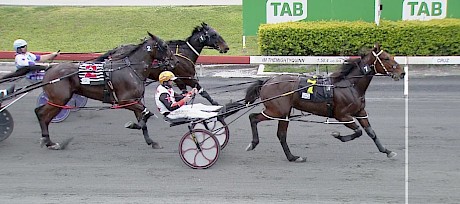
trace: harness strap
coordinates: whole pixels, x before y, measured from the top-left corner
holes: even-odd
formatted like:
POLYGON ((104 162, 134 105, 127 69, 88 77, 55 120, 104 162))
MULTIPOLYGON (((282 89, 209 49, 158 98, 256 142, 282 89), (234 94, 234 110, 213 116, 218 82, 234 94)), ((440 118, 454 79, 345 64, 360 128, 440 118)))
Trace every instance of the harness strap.
POLYGON ((201 54, 197 52, 193 46, 191 46, 191 44, 187 41, 186 43, 193 52, 198 56, 201 54))
POLYGON ((263 112, 265 111, 261 111, 261 114, 270 119, 275 120, 284 121, 288 121, 289 122, 290 121, 287 116, 285 119, 283 118, 276 118, 269 116, 265 113, 263 112))
POLYGON ((195 67, 195 64, 192 60, 185 56, 179 53, 177 53, 173 55, 183 58, 187 60, 191 63, 192 63, 193 67, 195 67))
POLYGON ((123 108, 125 107, 137 104, 139 103, 139 100, 136 100, 136 101, 129 103, 121 105, 114 105, 110 108, 113 109, 123 108))
POLYGON ((58 107, 64 109, 70 109, 79 108, 75 106, 64 105, 60 105, 53 103, 49 101, 47 101, 47 105, 48 104, 52 106, 58 107))

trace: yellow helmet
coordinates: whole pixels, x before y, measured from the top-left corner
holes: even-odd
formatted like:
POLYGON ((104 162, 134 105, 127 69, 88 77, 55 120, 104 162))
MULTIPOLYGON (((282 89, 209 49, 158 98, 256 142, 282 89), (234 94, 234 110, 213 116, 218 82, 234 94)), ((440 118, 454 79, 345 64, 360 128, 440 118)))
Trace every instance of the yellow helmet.
POLYGON ((163 82, 171 80, 173 80, 177 79, 174 74, 170 71, 163 71, 159 76, 159 80, 160 84, 163 84, 163 82))

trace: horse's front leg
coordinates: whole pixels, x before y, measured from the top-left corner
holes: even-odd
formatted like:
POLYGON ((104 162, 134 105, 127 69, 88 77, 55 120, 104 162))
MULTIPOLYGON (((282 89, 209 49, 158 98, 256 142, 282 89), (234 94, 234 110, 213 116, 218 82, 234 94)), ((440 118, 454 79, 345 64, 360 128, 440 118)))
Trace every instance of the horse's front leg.
POLYGON ((355 132, 353 133, 348 135, 342 136, 341 137, 340 132, 335 132, 337 131, 332 132, 332 136, 339 140, 343 142, 347 142, 355 139, 361 136, 362 135, 362 131, 358 125, 354 122, 353 117, 349 116, 345 116, 341 117, 336 117, 336 118, 339 122, 344 123, 345 126, 353 130, 355 132))
POLYGON ((292 162, 305 162, 306 160, 306 158, 301 157, 293 155, 290 150, 286 140, 287 136, 287 130, 289 122, 290 121, 286 121, 280 120, 278 123, 278 125, 277 136, 279 140, 285 154, 288 160, 292 162))
POLYGON ((187 81, 187 85, 189 85, 191 87, 197 88, 199 94, 213 105, 219 105, 219 103, 212 99, 208 92, 199 84, 198 80, 194 79, 192 79, 187 81))
POLYGON ((148 110, 145 106, 142 106, 144 110, 140 109, 134 110, 135 115, 138 120, 138 123, 129 122, 125 124, 126 129, 127 128, 134 129, 140 129, 142 130, 145 141, 150 147, 150 145, 155 149, 159 149, 163 148, 159 143, 155 142, 151 139, 149 135, 147 126, 146 124, 149 118, 154 115, 153 113, 148 110))
POLYGON ((380 141, 377 137, 375 132, 372 128, 368 120, 368 116, 366 111, 364 110, 363 110, 359 112, 355 118, 359 121, 360 124, 364 129, 368 135, 368 136, 372 138, 379 151, 383 153, 386 153, 388 158, 391 158, 396 156, 398 154, 394 152, 387 149, 382 145, 380 141))
POLYGON ((174 81, 177 87, 181 90, 183 94, 187 93, 187 89, 186 84, 184 81, 185 80, 179 79, 177 79, 174 81))

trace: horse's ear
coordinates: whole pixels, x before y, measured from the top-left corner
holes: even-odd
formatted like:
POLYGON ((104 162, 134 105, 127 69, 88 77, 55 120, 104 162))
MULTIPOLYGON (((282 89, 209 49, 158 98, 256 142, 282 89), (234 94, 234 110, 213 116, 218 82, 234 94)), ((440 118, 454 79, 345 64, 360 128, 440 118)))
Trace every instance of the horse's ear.
POLYGON ((148 31, 147 30, 148 35, 153 39, 157 38, 156 37, 148 31))
POLYGON ((201 25, 206 31, 208 29, 208 25, 204 22, 202 22, 201 25))

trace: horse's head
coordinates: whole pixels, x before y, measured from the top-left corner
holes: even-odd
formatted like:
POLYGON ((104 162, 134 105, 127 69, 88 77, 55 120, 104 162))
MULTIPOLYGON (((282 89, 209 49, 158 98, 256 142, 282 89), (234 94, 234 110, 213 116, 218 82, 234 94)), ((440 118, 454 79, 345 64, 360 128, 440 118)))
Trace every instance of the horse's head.
POLYGON ((149 54, 149 55, 152 60, 157 60, 159 63, 173 67, 177 62, 178 61, 171 50, 169 50, 167 43, 160 38, 148 32, 148 35, 151 37, 144 42, 144 48, 149 54))
POLYGON ((386 52, 380 49, 380 45, 379 44, 375 44, 374 48, 372 50, 368 55, 364 57, 363 61, 366 61, 366 64, 368 64, 373 68, 376 73, 384 74, 389 76, 393 78, 394 80, 398 80, 404 78, 405 74, 404 70, 401 67, 395 60, 393 56, 386 52))
POLYGON ((226 53, 229 49, 228 45, 227 44, 221 35, 214 29, 203 22, 200 27, 196 27, 192 35, 193 39, 191 40, 196 40, 205 46, 208 46, 217 50, 221 53, 226 53))

